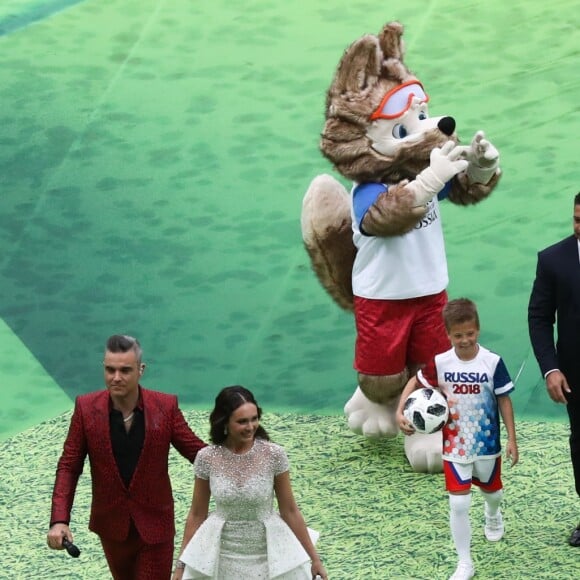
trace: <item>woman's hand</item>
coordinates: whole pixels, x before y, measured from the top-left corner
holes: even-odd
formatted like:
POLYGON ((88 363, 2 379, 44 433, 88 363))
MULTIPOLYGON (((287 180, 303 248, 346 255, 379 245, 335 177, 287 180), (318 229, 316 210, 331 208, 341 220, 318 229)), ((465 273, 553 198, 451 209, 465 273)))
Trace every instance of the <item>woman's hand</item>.
POLYGON ((181 568, 175 567, 172 574, 171 580, 182 580, 182 579, 184 572, 184 568, 181 568))
POLYGON ((326 571, 321 561, 318 559, 312 561, 311 572, 313 580, 317 580, 321 579, 324 580, 328 580, 328 576, 326 571))

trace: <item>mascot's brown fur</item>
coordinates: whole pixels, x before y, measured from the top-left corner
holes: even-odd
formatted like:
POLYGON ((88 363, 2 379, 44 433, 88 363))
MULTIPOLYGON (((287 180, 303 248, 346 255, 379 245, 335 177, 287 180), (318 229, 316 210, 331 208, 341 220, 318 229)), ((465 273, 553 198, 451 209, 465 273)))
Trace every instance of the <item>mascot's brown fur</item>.
MULTIPOLYGON (((427 95, 418 96, 423 86, 403 63, 402 25, 396 21, 385 25, 379 35, 366 35, 354 42, 345 52, 339 64, 326 98, 326 119, 320 144, 321 150, 343 177, 356 183, 380 183, 387 187, 367 210, 361 223, 364 235, 385 238, 404 236, 411 232, 427 214, 429 203, 443 185, 448 184, 447 199, 456 204, 467 205, 476 203, 489 196, 500 178, 499 153, 481 132, 476 133, 469 146, 461 146, 455 131, 455 120, 451 117, 429 118, 427 111, 427 95), (408 101, 401 100, 400 110, 391 115, 389 96, 400 89, 409 92, 408 101)), ((321 283, 337 304, 347 310, 353 310, 352 271, 357 252, 354 242, 350 195, 340 183, 329 175, 320 175, 313 180, 303 200, 302 223, 303 239, 314 269, 321 283)), ((394 412, 400 393, 409 374, 416 371, 417 365, 410 364, 403 372, 390 376, 359 375, 359 388, 345 408, 351 429, 369 436, 396 436, 398 429, 394 421, 394 412)), ((440 433, 433 436, 412 436, 406 446, 407 456, 416 471, 439 471, 441 467, 440 433)))

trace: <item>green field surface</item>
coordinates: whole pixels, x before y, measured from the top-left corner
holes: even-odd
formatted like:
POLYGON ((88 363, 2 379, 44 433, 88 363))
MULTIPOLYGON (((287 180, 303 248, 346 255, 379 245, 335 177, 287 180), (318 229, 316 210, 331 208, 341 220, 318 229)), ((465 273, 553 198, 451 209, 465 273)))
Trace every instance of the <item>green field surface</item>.
MULTIPOLYGON (((456 558, 448 527, 448 502, 443 475, 423 475, 412 472, 404 456, 401 438, 372 442, 346 431, 340 417, 266 413, 262 421, 274 441, 284 446, 290 459, 294 492, 308 525, 321 533, 318 546, 331 580, 446 580, 455 569, 456 558)), ((483 499, 475 490, 470 512, 473 530, 472 549, 478 580, 517 580, 521 579, 570 580, 578 577, 580 553, 566 544, 570 529, 577 516, 565 427, 561 423, 523 422, 519 424, 521 462, 513 468, 503 467, 505 536, 499 543, 486 542, 483 533, 483 499)), ((0 444, 0 463, 9 465, 0 482, 0 496, 4 502, 0 548, 0 558, 7 576, 0 569, 0 578, 56 580, 106 580, 109 576, 98 538, 87 530, 90 500, 89 471, 81 476, 76 496, 72 527, 81 555, 76 561, 63 552, 50 551, 45 545, 53 471, 61 449, 54 442, 64 439, 71 413, 67 413, 0 444)), ((178 544, 192 496, 193 473, 190 464, 175 453, 170 456, 170 471, 174 487, 178 544)), ((184 415, 199 436, 207 438, 209 422, 206 412, 190 411, 184 415)))

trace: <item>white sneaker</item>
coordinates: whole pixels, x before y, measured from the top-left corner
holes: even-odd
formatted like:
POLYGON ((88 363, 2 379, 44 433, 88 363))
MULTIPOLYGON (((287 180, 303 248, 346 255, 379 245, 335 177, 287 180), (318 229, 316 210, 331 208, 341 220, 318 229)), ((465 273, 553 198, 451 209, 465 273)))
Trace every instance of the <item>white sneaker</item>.
POLYGON ((504 529, 503 518, 500 510, 498 509, 496 516, 491 516, 486 513, 485 516, 485 523, 484 530, 485 536, 488 541, 495 542, 501 540, 504 534, 504 529))
POLYGON ((469 580, 474 577, 475 573, 475 569, 473 565, 472 561, 460 560, 456 569, 452 576, 450 576, 449 580, 469 580))

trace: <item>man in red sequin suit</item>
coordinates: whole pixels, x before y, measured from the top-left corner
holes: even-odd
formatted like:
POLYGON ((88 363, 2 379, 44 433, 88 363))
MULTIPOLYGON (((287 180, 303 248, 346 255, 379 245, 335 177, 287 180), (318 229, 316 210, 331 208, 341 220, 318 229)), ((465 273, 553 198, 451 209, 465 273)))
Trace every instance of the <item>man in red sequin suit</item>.
POLYGON ((51 518, 47 541, 50 548, 63 550, 63 537, 73 542, 73 535, 69 527, 71 511, 78 480, 88 454, 91 469, 92 497, 89 528, 99 536, 114 580, 146 580, 171 577, 175 530, 174 521, 174 505, 168 467, 170 445, 191 462, 205 444, 189 428, 179 408, 176 396, 149 390, 140 386, 139 381, 145 367, 141 360, 142 352, 138 341, 130 336, 114 335, 107 340, 104 362, 104 373, 106 389, 77 397, 62 455, 58 462, 52 500, 51 518))

